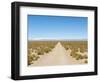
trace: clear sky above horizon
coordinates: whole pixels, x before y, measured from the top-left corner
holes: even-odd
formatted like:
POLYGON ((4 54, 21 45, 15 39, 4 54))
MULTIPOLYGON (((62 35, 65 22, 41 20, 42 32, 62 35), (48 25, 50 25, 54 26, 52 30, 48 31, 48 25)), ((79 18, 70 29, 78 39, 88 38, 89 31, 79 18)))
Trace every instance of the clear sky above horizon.
POLYGON ((72 39, 78 40, 80 39, 82 40, 87 39, 88 34, 87 31, 88 33, 87 29, 88 19, 87 17, 78 17, 62 16, 47 16, 43 15, 45 16, 41 15, 28 15, 28 40, 34 40, 49 39, 69 39, 67 40, 72 39))

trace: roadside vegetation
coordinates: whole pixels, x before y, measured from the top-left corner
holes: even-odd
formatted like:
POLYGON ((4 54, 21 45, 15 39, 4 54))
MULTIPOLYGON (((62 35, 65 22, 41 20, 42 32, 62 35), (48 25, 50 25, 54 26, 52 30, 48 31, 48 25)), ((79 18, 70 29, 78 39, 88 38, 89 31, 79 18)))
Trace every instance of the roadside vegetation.
POLYGON ((66 50, 70 50, 69 49, 71 50, 71 54, 69 55, 71 56, 77 60, 83 60, 84 63, 88 63, 87 59, 88 61, 88 50, 87 41, 62 41, 61 43, 66 50))

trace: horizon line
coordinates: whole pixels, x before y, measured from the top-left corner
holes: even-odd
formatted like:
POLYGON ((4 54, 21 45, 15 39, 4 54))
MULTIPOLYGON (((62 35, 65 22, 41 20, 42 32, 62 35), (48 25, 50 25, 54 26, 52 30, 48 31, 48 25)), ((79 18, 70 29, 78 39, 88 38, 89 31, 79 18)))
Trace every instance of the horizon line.
POLYGON ((87 41, 89 39, 36 39, 38 40, 34 39, 35 40, 31 39, 33 40, 27 40, 30 41, 87 41))

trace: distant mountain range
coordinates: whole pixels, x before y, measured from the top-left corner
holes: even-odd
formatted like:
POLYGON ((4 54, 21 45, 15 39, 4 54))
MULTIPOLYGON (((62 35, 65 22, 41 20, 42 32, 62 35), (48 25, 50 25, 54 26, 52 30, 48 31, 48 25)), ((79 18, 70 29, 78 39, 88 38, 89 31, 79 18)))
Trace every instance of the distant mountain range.
POLYGON ((34 39, 32 40, 28 40, 31 41, 87 41, 87 39, 34 39))

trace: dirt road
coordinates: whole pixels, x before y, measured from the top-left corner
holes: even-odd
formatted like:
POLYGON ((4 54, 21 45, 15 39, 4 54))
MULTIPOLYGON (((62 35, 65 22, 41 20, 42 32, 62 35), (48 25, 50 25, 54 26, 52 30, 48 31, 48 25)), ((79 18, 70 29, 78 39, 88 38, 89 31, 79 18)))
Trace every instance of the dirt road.
POLYGON ((58 42, 54 49, 50 52, 47 54, 41 56, 38 60, 34 62, 31 66, 49 66, 62 65, 67 65, 76 64, 80 64, 83 62, 79 61, 76 60, 70 56, 70 51, 66 51, 64 47, 62 46, 60 42, 58 42))

